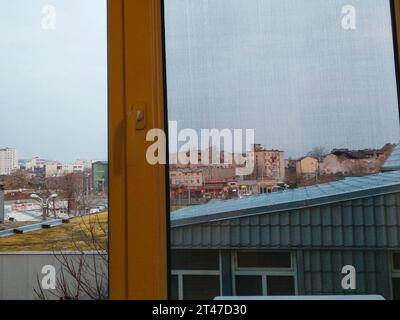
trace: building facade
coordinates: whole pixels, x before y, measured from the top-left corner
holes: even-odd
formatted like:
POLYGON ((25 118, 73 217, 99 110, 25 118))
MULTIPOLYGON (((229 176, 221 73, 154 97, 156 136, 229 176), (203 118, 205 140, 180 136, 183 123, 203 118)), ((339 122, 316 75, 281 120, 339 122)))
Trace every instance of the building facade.
POLYGON ((103 161, 92 162, 92 176, 93 184, 92 182, 94 192, 99 193, 103 193, 107 192, 108 188, 108 163, 103 161))
POLYGON ((10 175, 12 171, 18 169, 18 153, 16 149, 8 148, 2 148, 4 149, 0 149, 0 175, 10 175))
POLYGON ((90 170, 90 164, 89 164, 85 161, 81 160, 77 160, 76 162, 69 164, 63 164, 58 162, 50 161, 46 162, 45 165, 45 174, 47 178, 50 177, 58 177, 63 176, 74 173, 82 173, 86 171, 84 170, 90 170))
POLYGON ((296 173, 297 177, 310 177, 308 178, 314 177, 317 175, 319 168, 319 160, 313 157, 308 156, 300 159, 296 161, 296 173))
POLYGON ((253 145, 251 153, 250 151, 249 158, 254 160, 254 169, 252 177, 255 179, 270 179, 274 180, 279 179, 284 180, 285 176, 285 169, 286 163, 284 157, 284 152, 277 150, 267 150, 263 148, 260 144, 253 145))
POLYGON ((63 171, 63 166, 61 163, 57 162, 47 162, 45 166, 45 174, 46 178, 49 178, 61 176, 63 171))
POLYGON ((181 169, 177 170, 171 170, 170 173, 170 185, 173 187, 182 186, 192 188, 202 188, 204 185, 203 173, 202 170, 196 169, 181 169))

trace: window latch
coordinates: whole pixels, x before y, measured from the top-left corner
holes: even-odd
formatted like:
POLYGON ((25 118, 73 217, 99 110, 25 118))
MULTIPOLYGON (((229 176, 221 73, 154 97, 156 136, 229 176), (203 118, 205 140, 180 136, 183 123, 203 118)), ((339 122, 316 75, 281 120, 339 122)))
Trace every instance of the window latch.
POLYGON ((132 111, 132 115, 134 118, 135 124, 135 128, 137 131, 144 130, 147 126, 147 114, 146 112, 147 108, 145 103, 139 103, 134 105, 133 105, 131 109, 132 111))

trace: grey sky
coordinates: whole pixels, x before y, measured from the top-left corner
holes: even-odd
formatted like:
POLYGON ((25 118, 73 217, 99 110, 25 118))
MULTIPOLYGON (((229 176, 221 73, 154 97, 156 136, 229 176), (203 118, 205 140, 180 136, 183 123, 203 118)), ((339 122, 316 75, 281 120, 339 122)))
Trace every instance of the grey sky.
POLYGON ((0 0, 0 147, 7 146, 18 148, 21 157, 39 156, 62 161, 71 161, 78 158, 93 159, 107 159, 107 85, 106 28, 106 0, 0 0), (57 30, 45 32, 41 26, 43 6, 48 4, 55 6, 57 14, 57 30))
POLYGON ((169 119, 179 121, 179 128, 255 128, 257 141, 269 148, 276 148, 286 151, 287 156, 301 156, 319 145, 328 149, 344 147, 353 148, 381 147, 387 142, 398 143, 400 135, 389 0, 175 0, 166 0, 167 59, 169 119), (357 13, 357 30, 348 32, 342 28, 342 7, 349 4, 355 6, 357 13))
MULTIPOLYGON (((255 128, 258 141, 269 148, 278 148, 286 151, 288 156, 302 155, 316 146, 360 148, 381 146, 387 142, 397 142, 400 138, 389 8, 389 0, 166 0, 168 90, 170 120, 178 120, 181 128, 255 128), (357 31, 346 31, 341 28, 341 7, 351 3, 357 8, 357 31)), ((107 82, 106 43, 106 0, 0 0, 0 146, 17 147, 23 157, 39 156, 64 161, 71 161, 77 158, 105 159, 107 155, 107 82), (42 7, 47 4, 53 4, 57 10, 57 30, 48 33, 41 28, 42 7)))

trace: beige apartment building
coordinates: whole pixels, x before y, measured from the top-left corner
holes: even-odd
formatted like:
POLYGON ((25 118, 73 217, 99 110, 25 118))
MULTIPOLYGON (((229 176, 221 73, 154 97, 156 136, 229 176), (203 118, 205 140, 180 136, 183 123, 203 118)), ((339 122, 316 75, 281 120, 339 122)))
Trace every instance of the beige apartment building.
POLYGON ((71 164, 64 164, 57 162, 47 162, 45 165, 45 174, 47 178, 52 177, 59 177, 74 173, 81 173, 85 171, 86 169, 90 169, 91 167, 90 163, 86 162, 82 160, 77 160, 77 161, 71 164))
POLYGON ((285 160, 283 151, 275 150, 269 150, 265 149, 259 144, 254 144, 251 152, 249 157, 253 157, 254 161, 254 169, 252 177, 258 180, 271 179, 273 180, 278 179, 283 180, 285 177, 285 160))

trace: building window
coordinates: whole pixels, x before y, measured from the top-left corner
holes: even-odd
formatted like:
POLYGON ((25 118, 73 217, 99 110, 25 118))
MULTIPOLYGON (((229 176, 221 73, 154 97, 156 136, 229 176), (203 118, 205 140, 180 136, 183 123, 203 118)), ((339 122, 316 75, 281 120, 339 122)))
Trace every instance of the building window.
POLYGON ((249 276, 244 275, 240 276, 241 275, 236 275, 235 278, 236 295, 239 296, 262 296, 263 294, 263 281, 262 276, 255 276, 247 275, 249 276))
POLYGON ((174 300, 212 300, 217 296, 221 295, 220 258, 218 250, 173 250, 171 254, 171 266, 172 270, 171 285, 171 298, 174 300))
POLYGON ((400 253, 394 253, 392 257, 392 283, 393 299, 396 300, 400 300, 400 253))
POLYGON ((234 280, 234 294, 237 296, 286 296, 297 295, 296 284, 295 265, 293 259, 293 255, 289 252, 271 252, 249 251, 238 251, 234 256, 233 268, 234 280))
POLYGON ((170 280, 171 288, 171 299, 174 300, 179 300, 179 279, 178 275, 172 275, 170 280))
POLYGON ((220 295, 220 278, 219 274, 217 275, 183 275, 183 300, 213 300, 215 297, 220 295))
POLYGON ((291 255, 289 252, 280 252, 276 253, 268 252, 246 251, 237 252, 237 264, 238 268, 292 268, 291 255))
POLYGON ((400 277, 398 278, 393 278, 392 282, 393 294, 393 299, 396 300, 400 300, 400 277))
POLYGON ((295 295, 295 284, 294 277, 292 276, 268 276, 266 277, 267 285, 267 294, 270 296, 288 296, 295 295))
POLYGON ((173 250, 171 256, 171 265, 173 270, 219 270, 219 250, 173 250))
POLYGON ((400 253, 394 253, 393 256, 393 270, 396 271, 400 272, 400 253))

